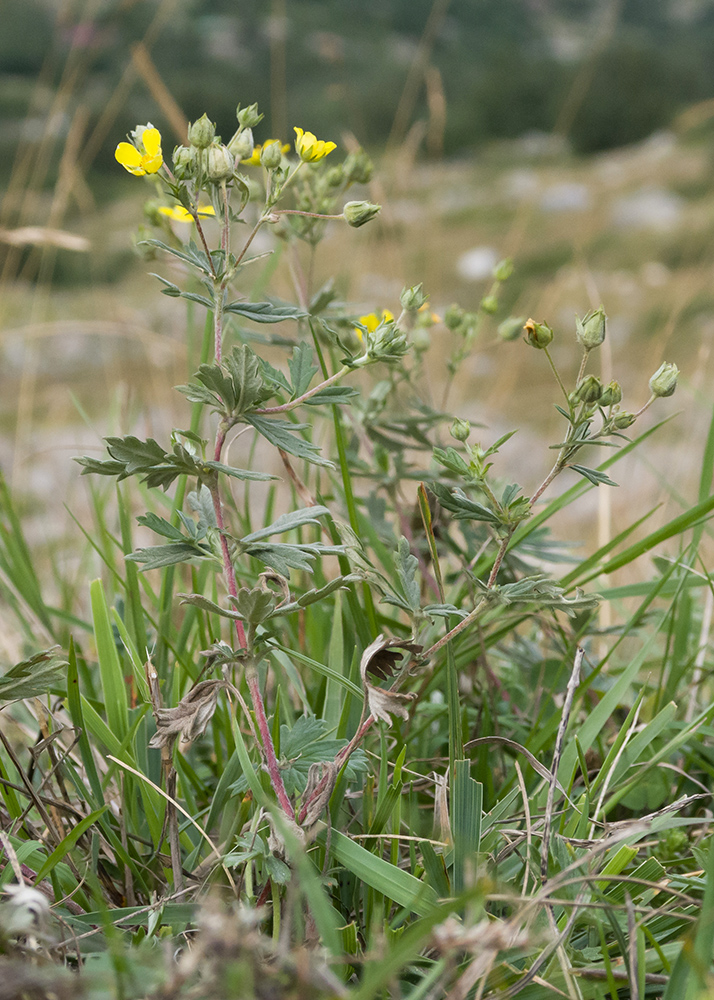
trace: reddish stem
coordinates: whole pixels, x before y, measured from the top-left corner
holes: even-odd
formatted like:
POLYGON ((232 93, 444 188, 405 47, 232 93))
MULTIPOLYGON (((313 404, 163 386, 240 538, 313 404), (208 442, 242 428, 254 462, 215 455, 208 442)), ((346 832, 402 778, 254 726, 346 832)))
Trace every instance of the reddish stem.
POLYGON ((273 788, 282 807, 288 817, 294 820, 295 816, 293 805, 287 795, 275 752, 256 671, 251 665, 246 671, 246 680, 253 704, 260 733, 268 772, 273 788))

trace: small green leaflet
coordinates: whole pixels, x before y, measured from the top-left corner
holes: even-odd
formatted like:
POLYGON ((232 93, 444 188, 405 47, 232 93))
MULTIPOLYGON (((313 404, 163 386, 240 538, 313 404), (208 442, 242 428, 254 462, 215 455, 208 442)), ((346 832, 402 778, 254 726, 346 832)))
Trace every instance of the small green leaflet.
POLYGON ((577 472, 596 486, 603 484, 615 487, 619 485, 603 473, 597 470, 571 463, 568 467, 577 472))
POLYGON ((59 654, 59 646, 35 654, 30 658, 17 664, 0 677, 0 702, 8 702, 47 694, 50 689, 58 686, 63 678, 68 664, 66 659, 59 654))
POLYGON ((224 312, 236 314, 258 323, 275 323, 290 319, 295 320, 305 317, 307 313, 293 306, 268 302, 251 303, 240 301, 235 301, 225 306, 224 312))
POLYGON ((313 464, 334 468, 334 464, 328 460, 321 457, 319 446, 305 440, 296 432, 307 429, 309 425, 303 424, 294 424, 288 421, 258 416, 254 414, 247 414, 245 418, 260 434, 276 447, 283 450, 292 455, 304 459, 313 464))
POLYGON ((292 381, 292 387, 293 398, 297 398, 306 392, 318 368, 313 362, 313 352, 311 346, 305 343, 298 343, 295 348, 291 357, 288 362, 292 381))

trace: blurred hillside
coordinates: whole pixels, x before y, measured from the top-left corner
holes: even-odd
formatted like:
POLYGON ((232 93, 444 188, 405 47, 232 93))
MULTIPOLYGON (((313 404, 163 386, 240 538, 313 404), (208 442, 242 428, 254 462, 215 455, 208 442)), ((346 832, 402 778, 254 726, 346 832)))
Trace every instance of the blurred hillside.
POLYGON ((294 120, 325 133, 338 133, 348 126, 368 148, 402 140, 415 120, 427 121, 426 149, 433 155, 463 153, 491 139, 514 137, 533 130, 566 134, 575 152, 588 153, 634 142, 667 125, 684 106, 714 96, 714 4, 709 0, 463 0, 203 0, 109 0, 93 4, 52 0, 4 0, 0 60, 0 170, 7 175, 20 143, 37 139, 51 107, 53 134, 58 141, 67 134, 78 103, 88 116, 83 135, 91 138, 82 162, 96 170, 111 170, 115 130, 106 128, 108 114, 115 115, 120 131, 148 117, 167 129, 167 108, 156 109, 157 86, 163 85, 189 119, 211 106, 221 129, 232 130, 236 95, 259 101, 268 112, 268 132, 285 138, 294 120))

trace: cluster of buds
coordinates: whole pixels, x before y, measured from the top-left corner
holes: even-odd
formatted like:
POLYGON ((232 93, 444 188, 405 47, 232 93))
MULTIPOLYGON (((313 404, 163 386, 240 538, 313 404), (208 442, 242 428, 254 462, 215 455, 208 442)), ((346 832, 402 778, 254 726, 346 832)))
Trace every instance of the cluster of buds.
POLYGON ((397 324, 391 314, 385 311, 380 321, 375 325, 368 323, 361 324, 357 331, 365 347, 365 353, 351 363, 353 367, 364 367, 375 362, 396 363, 400 361, 409 350, 408 340, 405 333, 397 324))
MULTIPOLYGON (((668 362, 663 363, 655 374, 649 379, 650 398, 646 405, 635 414, 620 409, 622 390, 618 382, 613 380, 606 386, 594 375, 581 375, 587 355, 605 341, 607 329, 607 318, 602 306, 586 314, 582 319, 576 316, 576 339, 585 351, 580 376, 575 389, 567 396, 571 407, 581 406, 581 416, 586 420, 599 408, 603 413, 603 432, 622 431, 631 426, 639 414, 657 398, 671 396, 676 389, 679 372, 677 366, 668 362)), ((540 323, 530 319, 523 326, 526 342, 537 349, 546 350, 552 341, 554 334, 552 329, 546 322, 540 323)), ((508 320, 498 330, 504 340, 512 339, 514 320, 508 320)))

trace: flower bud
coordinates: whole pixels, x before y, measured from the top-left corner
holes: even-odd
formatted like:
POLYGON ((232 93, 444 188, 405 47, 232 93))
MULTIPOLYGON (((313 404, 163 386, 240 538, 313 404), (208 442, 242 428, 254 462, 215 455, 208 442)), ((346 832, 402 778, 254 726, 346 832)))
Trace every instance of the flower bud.
POLYGON ((608 387, 603 387, 603 391, 599 401, 600 407, 605 407, 620 404, 622 397, 622 391, 618 382, 614 380, 609 383, 608 387))
POLYGON ((679 371, 676 365, 672 363, 664 362, 649 381, 649 385, 652 395, 659 397, 669 397, 674 393, 677 386, 679 371))
POLYGON ((219 183, 229 179, 234 175, 234 158, 226 145, 218 144, 212 144, 208 150, 206 172, 209 180, 215 183, 219 183))
POLYGON ((327 186, 333 188, 340 187, 344 181, 344 171, 342 165, 337 165, 330 168, 326 173, 324 178, 327 186))
POLYGON ((470 423, 466 420, 455 418, 450 428, 450 434, 456 441, 464 442, 468 439, 471 430, 470 423))
POLYGON ((264 116, 258 112, 258 105, 255 103, 242 109, 238 104, 236 111, 236 116, 241 129, 252 129, 262 120, 264 116))
POLYGON ((505 341, 513 341, 519 337, 523 328, 525 321, 525 317, 509 317, 500 324, 497 329, 498 336, 505 341))
POLYGON ((346 157, 343 163, 343 167, 345 178, 348 183, 353 183, 368 184, 372 177, 374 166, 372 161, 362 148, 361 148, 346 157))
POLYGON ((545 349, 552 342, 554 334, 552 329, 545 323, 539 323, 529 318, 524 327, 526 335, 526 342, 535 348, 540 349, 545 349))
POLYGON ((175 177, 179 180, 184 180, 192 177, 195 171, 196 163, 196 154, 194 148, 181 145, 174 148, 172 159, 175 177))
POLYGON ((403 288, 400 295, 400 302, 403 309, 408 312, 418 312, 428 301, 428 297, 423 291, 423 283, 417 285, 403 288))
POLYGON ((490 315, 495 314, 498 309, 498 298, 494 294, 483 297, 480 303, 480 307, 483 312, 490 315))
POLYGON ((281 144, 279 140, 271 140, 263 144, 261 151, 260 158, 261 164, 267 169, 274 169, 280 166, 282 158, 281 144))
MULTIPOLYGON (((381 321, 374 328, 371 323, 364 324, 366 332, 363 336, 367 348, 365 356, 360 360, 359 367, 379 360, 388 363, 398 362, 409 350, 406 334, 398 327, 389 313, 385 312, 381 321)), ((364 317, 368 320, 372 317, 364 317)))
POLYGON ((228 148, 235 159, 240 160, 248 159, 252 156, 254 148, 254 140, 251 128, 242 128, 232 138, 228 144, 228 148))
POLYGON ((364 201, 352 201, 345 204, 343 211, 343 216, 349 225, 356 228, 360 227, 373 219, 381 210, 381 206, 364 201))
POLYGON ((588 351, 600 346, 605 339, 607 318, 601 305, 597 310, 591 310, 582 320, 576 316, 576 338, 583 348, 588 351))
POLYGON ((612 426, 618 430, 623 430, 628 428, 635 422, 636 418, 634 414, 626 411, 621 411, 613 415, 612 420, 612 426))
POLYGON ((574 401, 589 404, 597 403, 602 398, 603 388, 601 380, 594 375, 586 375, 578 384, 572 396, 574 401))
POLYGON ((456 331, 464 322, 466 315, 465 310, 457 304, 454 303, 447 308, 444 315, 444 323, 448 330, 456 331))
POLYGON ((493 271, 493 276, 496 281, 503 282, 509 279, 513 273, 514 267, 513 262, 511 258, 507 258, 500 261, 495 267, 493 271))
POLYGON ((189 125, 188 134, 188 140, 191 145, 200 149, 206 149, 211 146, 215 136, 216 127, 204 113, 202 117, 193 123, 189 125))

